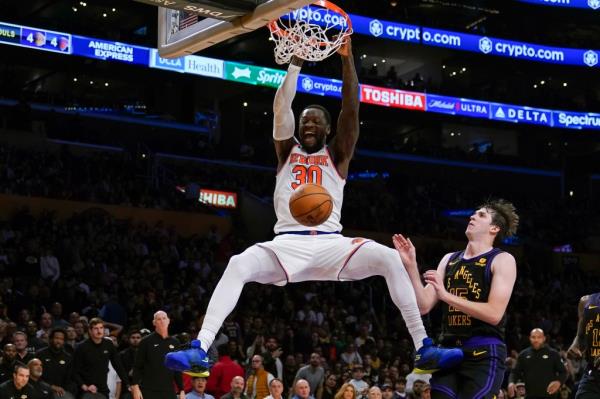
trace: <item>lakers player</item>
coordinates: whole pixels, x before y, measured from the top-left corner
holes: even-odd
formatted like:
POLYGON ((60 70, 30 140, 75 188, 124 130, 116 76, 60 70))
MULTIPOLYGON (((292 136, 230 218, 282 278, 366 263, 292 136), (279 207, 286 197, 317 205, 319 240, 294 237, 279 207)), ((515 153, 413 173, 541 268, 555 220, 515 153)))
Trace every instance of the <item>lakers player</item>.
POLYGON ((277 220, 274 230, 277 236, 274 240, 254 245, 231 259, 211 298, 198 339, 193 342, 191 349, 168 354, 166 360, 167 366, 177 371, 206 373, 209 366, 206 354, 225 318, 234 308, 244 285, 249 282, 283 285, 289 282, 314 281, 353 281, 376 275, 384 276, 393 301, 400 310, 419 354, 419 360, 415 367, 428 371, 460 362, 463 353, 459 350, 435 348, 428 339, 423 347, 426 335, 409 277, 401 265, 397 251, 369 240, 341 236, 340 216, 344 188, 349 166, 359 134, 358 111, 359 107, 358 82, 352 56, 350 40, 337 51, 341 55, 343 77, 341 110, 337 122, 337 133, 328 146, 325 141, 332 131, 329 112, 321 106, 313 105, 304 109, 300 115, 298 127, 298 140, 294 138, 295 118, 291 108, 302 63, 301 59, 293 58, 287 74, 274 99, 274 123, 273 136, 278 162, 274 203, 277 220), (304 183, 320 184, 329 191, 333 200, 333 209, 330 218, 312 231, 297 223, 290 214, 289 199, 295 188, 304 183))
POLYGON ((600 397, 600 292, 590 295, 583 296, 580 300, 578 307, 578 314, 579 316, 577 334, 572 344, 568 350, 568 356, 578 359, 584 357, 587 363, 587 367, 579 383, 575 399, 592 399, 600 397))
POLYGON ((505 313, 516 278, 516 262, 512 255, 493 247, 495 240, 514 235, 518 226, 519 218, 512 203, 502 200, 494 200, 482 205, 471 217, 465 233, 469 241, 465 250, 448 254, 443 257, 436 270, 427 271, 424 276, 426 285, 422 284, 416 261, 416 252, 412 242, 401 235, 394 235, 394 244, 410 276, 421 312, 426 315, 440 300, 442 304, 442 345, 462 348, 465 357, 462 363, 453 369, 439 371, 431 378, 432 395, 434 399, 448 398, 471 399, 494 398, 503 381, 506 355, 505 336, 505 313))

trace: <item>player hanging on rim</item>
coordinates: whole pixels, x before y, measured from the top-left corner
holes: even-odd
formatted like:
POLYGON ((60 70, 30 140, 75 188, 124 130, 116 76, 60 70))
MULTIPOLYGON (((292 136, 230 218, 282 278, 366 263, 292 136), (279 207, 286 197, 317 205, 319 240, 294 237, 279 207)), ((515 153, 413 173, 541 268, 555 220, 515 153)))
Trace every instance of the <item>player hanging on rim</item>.
POLYGON ((468 239, 467 248, 463 251, 446 254, 439 263, 437 270, 430 270, 425 273, 426 287, 422 284, 416 260, 416 252, 412 242, 401 235, 394 235, 394 244, 410 276, 421 312, 428 313, 438 301, 442 301, 442 333, 440 341, 443 345, 462 348, 465 358, 459 366, 436 373, 431 379, 432 395, 434 399, 448 398, 473 399, 494 398, 501 386, 504 376, 506 354, 505 337, 505 313, 516 278, 516 263, 513 256, 493 246, 495 240, 514 235, 520 221, 513 204, 503 200, 494 200, 481 205, 471 217, 465 233, 468 239))
POLYGON ((343 190, 359 132, 359 111, 358 82, 353 59, 350 38, 338 51, 341 57, 343 78, 341 111, 338 117, 336 136, 326 145, 327 136, 332 132, 329 112, 319 105, 307 106, 300 115, 298 129, 298 141, 294 136, 295 118, 291 108, 302 63, 299 58, 292 58, 287 75, 275 95, 273 136, 278 163, 274 201, 277 220, 274 230, 277 236, 271 241, 253 245, 241 254, 232 257, 210 300, 201 330, 191 349, 167 354, 166 365, 174 370, 207 374, 209 364, 206 353, 227 315, 234 309, 244 285, 249 282, 283 285, 289 282, 316 281, 354 281, 377 275, 384 276, 393 301, 400 310, 418 352, 415 368, 427 372, 457 364, 463 357, 459 349, 443 349, 435 347, 427 337, 408 274, 400 264, 401 260, 396 250, 366 239, 341 236, 340 214, 343 198, 343 190), (316 183, 327 189, 333 198, 333 210, 329 219, 311 231, 291 217, 288 203, 293 190, 303 183, 316 183))

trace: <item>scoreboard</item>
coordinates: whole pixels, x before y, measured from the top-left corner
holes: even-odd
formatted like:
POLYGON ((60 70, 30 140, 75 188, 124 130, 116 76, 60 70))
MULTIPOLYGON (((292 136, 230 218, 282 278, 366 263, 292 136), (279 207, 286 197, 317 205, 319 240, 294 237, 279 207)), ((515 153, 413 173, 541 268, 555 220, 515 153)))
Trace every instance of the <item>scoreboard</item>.
POLYGON ((41 29, 31 28, 23 26, 1 23, 0 26, 0 41, 14 45, 19 45, 25 47, 29 47, 41 50, 67 54, 72 54, 72 38, 70 34, 41 29))

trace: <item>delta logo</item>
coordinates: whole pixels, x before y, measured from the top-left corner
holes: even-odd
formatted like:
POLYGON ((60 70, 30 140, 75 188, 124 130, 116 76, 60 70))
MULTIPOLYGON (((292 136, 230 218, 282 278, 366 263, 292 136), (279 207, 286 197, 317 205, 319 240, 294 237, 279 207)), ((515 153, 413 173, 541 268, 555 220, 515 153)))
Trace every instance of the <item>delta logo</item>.
POLYGON ((228 192, 206 189, 201 189, 199 195, 199 202, 208 205, 223 208, 236 209, 238 203, 237 198, 237 194, 233 192, 228 192))
POLYGON ((414 110, 425 111, 425 106, 426 102, 424 94, 420 93, 405 91, 390 89, 366 85, 361 85, 361 101, 365 103, 414 110))

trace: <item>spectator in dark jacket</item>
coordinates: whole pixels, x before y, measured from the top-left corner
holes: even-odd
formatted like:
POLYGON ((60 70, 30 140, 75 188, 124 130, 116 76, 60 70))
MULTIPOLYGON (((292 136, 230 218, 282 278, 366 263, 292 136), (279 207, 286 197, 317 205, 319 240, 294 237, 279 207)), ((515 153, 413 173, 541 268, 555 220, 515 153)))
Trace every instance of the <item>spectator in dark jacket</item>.
POLYGON ((12 379, 0 384, 0 398, 4 399, 15 398, 32 398, 37 399, 38 397, 35 390, 29 382, 29 374, 30 376, 29 368, 25 365, 21 363, 16 363, 12 378, 12 379))
POLYGON ((76 392, 76 388, 72 383, 72 357, 65 349, 66 331, 60 328, 56 328, 50 332, 49 341, 49 346, 37 352, 35 356, 43 362, 43 380, 51 385, 52 391, 57 396, 66 399, 74 398, 76 392))
POLYGON ((109 395, 109 389, 107 385, 108 366, 109 360, 122 382, 123 390, 128 389, 129 383, 129 379, 122 364, 112 340, 104 338, 104 324, 102 320, 98 318, 91 318, 89 325, 89 334, 90 338, 85 340, 76 348, 73 361, 73 378, 78 387, 82 392, 82 399, 108 399, 109 395))
POLYGON ((523 382, 526 388, 527 398, 549 398, 556 397, 561 385, 566 381, 566 368, 558 352, 545 344, 546 338, 542 329, 538 328, 534 328, 530 334, 530 340, 531 346, 522 351, 518 356, 517 363, 509 378, 509 396, 514 397, 517 382, 523 382))
POLYGON ((52 399, 52 391, 51 386, 42 379, 43 373, 43 368, 41 360, 37 358, 33 358, 35 359, 30 360, 27 365, 29 369, 30 373, 29 380, 29 384, 33 387, 36 392, 38 399, 52 399))

